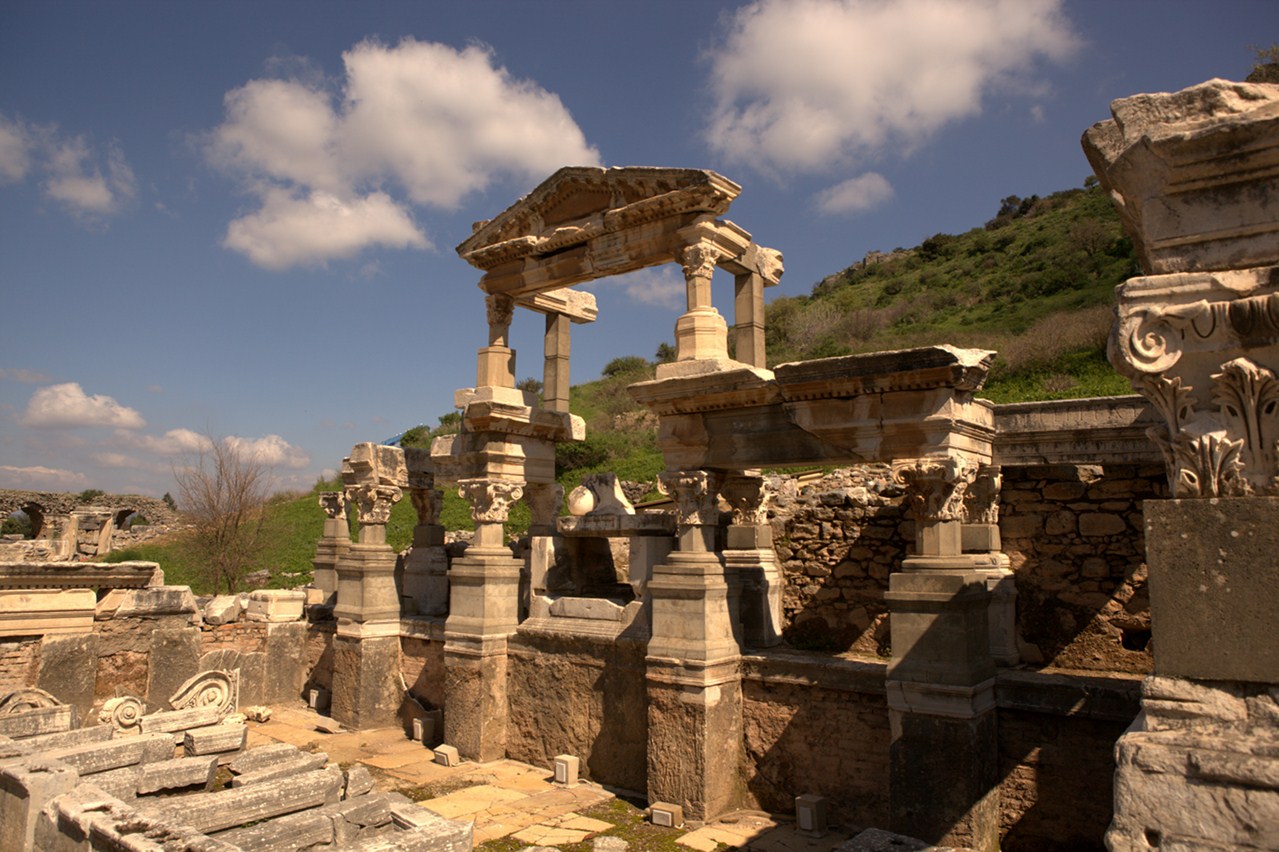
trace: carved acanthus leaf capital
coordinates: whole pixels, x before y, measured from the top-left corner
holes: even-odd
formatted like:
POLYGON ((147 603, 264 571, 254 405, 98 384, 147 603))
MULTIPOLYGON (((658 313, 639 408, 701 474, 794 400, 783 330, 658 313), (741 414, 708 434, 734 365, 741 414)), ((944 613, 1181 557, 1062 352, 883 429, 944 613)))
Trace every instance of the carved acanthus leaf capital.
POLYGON ((999 511, 998 499, 1002 483, 1001 467, 997 465, 981 465, 977 470, 972 483, 964 492, 964 519, 966 523, 998 525, 999 511))
POLYGON ((346 502, 343 492, 338 491, 319 492, 318 504, 325 512, 329 519, 345 520, 346 516, 345 509, 346 502))
POLYGON ((510 507, 522 497, 524 492, 524 482, 493 480, 485 478, 461 479, 458 483, 458 494, 470 504, 472 517, 475 522, 503 523, 508 519, 510 507))
POLYGON ((893 462, 893 475, 896 482, 906 488, 908 499, 917 519, 921 521, 961 521, 965 520, 964 497, 976 474, 977 465, 968 460, 953 458, 923 458, 893 462))
POLYGON ((703 243, 697 243, 685 248, 680 254, 680 260, 686 278, 708 278, 713 275, 716 264, 721 257, 721 252, 713 246, 703 243))
POLYGON ((681 526, 696 525, 716 525, 719 519, 718 496, 722 487, 723 475, 717 471, 699 470, 669 471, 659 474, 658 487, 660 492, 673 498, 676 504, 678 522, 681 526))
POLYGON ((742 525, 757 526, 765 523, 767 519, 767 506, 769 495, 763 476, 733 475, 726 477, 720 494, 732 509, 734 525, 742 525))
POLYGON ((384 525, 388 522, 393 505, 402 498, 403 492, 399 487, 383 485, 366 484, 348 488, 346 492, 347 501, 356 505, 360 525, 384 525))
POLYGON ((512 297, 500 293, 486 296, 486 306, 487 322, 491 328, 505 329, 509 328, 513 317, 514 301, 512 297))
POLYGON ((431 488, 415 488, 411 487, 409 492, 411 501, 417 515, 419 525, 438 525, 440 517, 444 495, 442 490, 431 488))

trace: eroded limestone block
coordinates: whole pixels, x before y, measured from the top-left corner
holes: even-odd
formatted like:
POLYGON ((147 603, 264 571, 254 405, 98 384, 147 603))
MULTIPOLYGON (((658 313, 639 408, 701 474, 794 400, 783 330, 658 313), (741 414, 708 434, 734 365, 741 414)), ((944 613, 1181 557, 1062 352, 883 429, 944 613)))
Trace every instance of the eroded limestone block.
POLYGON ((300 774, 289 778, 172 800, 160 805, 148 805, 146 811, 162 818, 181 822, 203 832, 219 831, 321 805, 336 803, 339 799, 343 779, 339 769, 330 768, 300 774))
POLYGON ((203 618, 206 623, 215 626, 234 622, 239 616, 242 610, 238 595, 217 595, 203 606, 203 618))
POLYGON ((0 636, 37 635, 68 633, 88 633, 92 628, 97 597, 92 589, 0 589, 0 636))
POLYGON ((183 740, 184 751, 189 756, 196 756, 239 751, 243 750, 247 741, 247 727, 242 724, 218 724, 186 731, 183 740))
POLYGON ((306 592, 285 590, 258 590, 250 593, 246 616, 250 621, 281 622, 297 621, 302 618, 306 600, 306 592))

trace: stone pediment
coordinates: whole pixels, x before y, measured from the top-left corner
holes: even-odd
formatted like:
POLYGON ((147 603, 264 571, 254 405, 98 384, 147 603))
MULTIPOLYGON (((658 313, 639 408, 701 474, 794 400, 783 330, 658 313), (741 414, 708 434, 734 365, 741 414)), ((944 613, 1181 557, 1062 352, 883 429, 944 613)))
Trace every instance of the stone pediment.
POLYGON ((600 168, 596 167, 566 167, 559 170, 528 194, 491 220, 477 225, 473 235, 457 247, 458 254, 477 267, 486 270, 513 257, 556 251, 597 236, 674 215, 692 213, 723 214, 742 189, 736 184, 711 170, 649 167, 600 168))

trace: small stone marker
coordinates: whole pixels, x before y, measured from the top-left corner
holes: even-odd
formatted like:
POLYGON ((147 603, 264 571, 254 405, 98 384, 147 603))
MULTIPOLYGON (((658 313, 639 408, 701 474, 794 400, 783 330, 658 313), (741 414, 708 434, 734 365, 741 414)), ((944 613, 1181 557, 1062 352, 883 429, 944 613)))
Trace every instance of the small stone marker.
POLYGON ((554 782, 558 785, 571 787, 577 785, 580 766, 580 759, 575 756, 562 754, 553 757, 554 777, 554 782))
POLYGON ((323 714, 328 712, 330 704, 330 694, 328 690, 318 687, 309 690, 308 697, 308 702, 311 709, 317 713, 323 714))
POLYGON ((457 766, 460 762, 460 756, 456 747, 449 745, 440 745, 433 750, 434 758, 434 763, 448 767, 457 766))
POLYGON ((795 802, 797 825, 799 830, 810 833, 814 836, 819 837, 825 834, 827 827, 827 812, 828 798, 812 794, 796 796, 795 802))
POLYGON ((665 802, 655 802, 650 807, 650 819, 653 825, 670 828, 681 828, 684 823, 684 816, 682 806, 665 802))

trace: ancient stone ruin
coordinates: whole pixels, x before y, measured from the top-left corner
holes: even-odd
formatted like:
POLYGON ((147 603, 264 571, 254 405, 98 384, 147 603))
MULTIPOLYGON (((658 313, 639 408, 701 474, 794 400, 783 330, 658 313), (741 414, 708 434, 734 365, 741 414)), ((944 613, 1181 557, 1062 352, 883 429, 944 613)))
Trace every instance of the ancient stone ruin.
POLYGON ((29 596, 0 614, 0 688, 15 692, 0 708, 0 806, 8 848, 155 848, 362 848, 398 831, 399 848, 470 846, 469 829, 421 813, 313 754, 241 752, 236 709, 308 699, 348 729, 399 727, 424 743, 422 761, 513 759, 630 792, 651 806, 653 820, 707 822, 745 808, 792 814, 814 836, 826 822, 866 833, 846 848, 906 848, 907 839, 970 849, 1279 849, 1279 643, 1273 630, 1279 517, 1279 87, 1213 81, 1180 93, 1121 99, 1083 145, 1139 250, 1146 273, 1120 286, 1110 356, 1138 396, 996 406, 979 395, 994 352, 941 346, 765 366, 762 292, 782 275, 782 256, 724 217, 741 188, 717 173, 694 169, 564 168, 472 234, 457 251, 480 271, 490 330, 478 353, 475 385, 457 391, 462 430, 421 451, 360 443, 342 463, 342 490, 319 496, 325 523, 310 588, 199 601, 146 566, 0 565, 0 585, 29 596), (675 324, 677 358, 629 391, 658 418, 666 504, 637 505, 613 475, 594 475, 567 496, 554 480, 555 445, 584 437, 584 423, 569 412, 570 328, 597 318, 594 298, 573 285, 666 262, 682 266, 688 308, 675 324), (508 333, 517 307, 545 316, 544 398, 520 392, 508 333), (448 544, 439 518, 444 486, 470 503, 475 533, 469 545, 448 544), (397 555, 385 540, 391 507, 407 493, 418 518, 411 548, 397 555), (717 269, 733 277, 733 324, 713 306, 717 269), (520 500, 532 513, 527 537, 512 543, 504 525, 520 500), (236 777, 228 788, 206 791, 219 764, 236 777), (181 790, 180 807, 155 793, 181 790))

